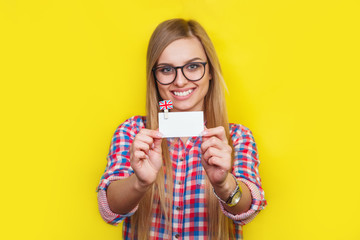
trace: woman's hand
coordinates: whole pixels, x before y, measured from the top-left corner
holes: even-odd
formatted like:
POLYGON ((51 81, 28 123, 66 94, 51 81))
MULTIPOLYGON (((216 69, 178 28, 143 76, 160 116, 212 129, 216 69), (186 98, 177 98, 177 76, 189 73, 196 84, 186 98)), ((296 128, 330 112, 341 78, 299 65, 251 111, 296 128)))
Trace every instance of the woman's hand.
POLYGON ((136 135, 134 140, 131 145, 130 150, 130 163, 133 170, 137 178, 138 187, 142 188, 146 188, 155 182, 157 175, 159 171, 162 166, 162 153, 161 144, 162 140, 160 131, 155 130, 145 129, 141 129, 139 133, 136 135))
POLYGON ((225 183, 231 168, 232 153, 232 149, 229 145, 226 137, 225 130, 222 126, 214 128, 209 129, 205 129, 202 135, 203 137, 203 142, 201 146, 202 156, 201 162, 204 168, 211 183, 215 187, 222 187, 225 183))

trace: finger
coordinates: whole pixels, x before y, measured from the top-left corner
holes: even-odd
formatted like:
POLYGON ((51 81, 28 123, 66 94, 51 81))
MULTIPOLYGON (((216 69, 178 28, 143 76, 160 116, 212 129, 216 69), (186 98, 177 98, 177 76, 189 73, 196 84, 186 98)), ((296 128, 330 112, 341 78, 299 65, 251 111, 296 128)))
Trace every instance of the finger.
POLYGON ((137 134, 134 140, 134 141, 139 142, 143 142, 149 145, 150 147, 153 144, 154 140, 155 139, 150 136, 145 134, 137 134))
POLYGON ((221 150, 225 148, 225 147, 229 144, 225 143, 218 138, 214 136, 209 138, 208 138, 204 140, 204 138, 202 144, 201 143, 201 148, 202 152, 205 152, 209 147, 213 147, 217 148, 221 150))
POLYGON ((202 132, 202 136, 204 137, 208 137, 215 136, 217 137, 224 142, 228 142, 225 132, 225 130, 223 126, 220 126, 218 127, 206 129, 202 132))
POLYGON ((136 151, 144 151, 145 153, 149 153, 148 152, 150 149, 149 143, 148 145, 147 143, 140 141, 134 141, 133 144, 133 150, 136 151))
POLYGON ((161 147, 162 139, 154 139, 154 144, 153 142, 152 148, 154 151, 161 152, 161 147))
POLYGON ((225 168, 223 161, 220 160, 223 160, 218 157, 214 156, 212 156, 212 157, 208 159, 208 164, 213 166, 217 166, 221 168, 225 168))
POLYGON ((153 130, 144 128, 142 129, 141 129, 139 133, 135 136, 134 142, 136 143, 140 141, 141 142, 143 142, 149 145, 151 149, 153 146, 155 138, 156 139, 162 139, 161 137, 162 135, 159 131, 155 130, 153 130))
POLYGON ((132 154, 131 153, 130 162, 130 166, 136 171, 137 168, 142 166, 143 162, 143 161, 147 160, 147 155, 142 151, 137 151, 132 154))
MULTIPOLYGON (((137 150, 138 149, 140 148, 138 147, 145 146, 139 142, 142 142, 150 146, 149 147, 149 148, 146 147, 145 151, 149 150, 149 149, 153 148, 154 144, 154 140, 157 139, 161 140, 163 138, 159 137, 163 135, 162 134, 156 130, 142 129, 140 131, 135 137, 133 144, 135 144, 137 150)), ((142 148, 141 148, 141 149, 145 150, 142 148)))
POLYGON ((205 170, 209 167, 209 165, 207 161, 207 159, 206 161, 204 157, 201 158, 201 163, 203 166, 205 170))
POLYGON ((155 130, 147 129, 144 128, 140 130, 139 134, 143 134, 149 136, 153 138, 161 138, 164 136, 157 130, 155 130))
POLYGON ((206 161, 208 165, 215 166, 219 167, 223 169, 229 169, 231 165, 231 156, 225 152, 219 150, 215 148, 209 148, 207 152, 203 155, 204 160, 206 161))
POLYGON ((214 156, 214 157, 216 156, 217 157, 221 157, 223 154, 223 152, 216 148, 212 147, 209 148, 204 152, 203 157, 207 160, 214 156))
POLYGON ((201 135, 204 142, 206 140, 210 138, 205 135, 206 133, 207 135, 207 130, 209 129, 204 126, 204 129, 201 133, 201 135))
POLYGON ((142 160, 147 158, 146 154, 144 153, 146 152, 141 151, 137 151, 134 153, 134 157, 135 157, 134 159, 136 163, 137 161, 138 160, 142 160))

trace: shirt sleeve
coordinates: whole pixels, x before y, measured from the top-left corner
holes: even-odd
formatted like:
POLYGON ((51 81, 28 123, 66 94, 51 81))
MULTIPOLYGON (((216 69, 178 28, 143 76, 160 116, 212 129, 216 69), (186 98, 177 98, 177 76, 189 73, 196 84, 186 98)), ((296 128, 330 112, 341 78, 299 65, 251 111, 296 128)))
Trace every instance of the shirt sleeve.
POLYGON ((235 154, 233 170, 232 174, 233 173, 236 178, 246 184, 250 190, 252 197, 252 203, 250 209, 246 212, 241 214, 235 215, 229 212, 223 207, 220 202, 220 206, 224 214, 233 220, 236 224, 244 225, 248 223, 263 209, 264 209, 267 204, 264 191, 261 186, 261 180, 258 168, 260 163, 257 150, 256 144, 251 131, 247 128, 241 125, 233 124, 230 127, 230 132, 232 137, 235 154))
POLYGON ((113 225, 117 225, 127 217, 129 217, 134 214, 138 206, 128 213, 123 215, 115 213, 110 210, 107 198, 106 191, 111 182, 114 181, 126 178, 133 174, 134 172, 130 165, 130 154, 129 150, 132 142, 136 135, 140 130, 140 129, 145 127, 144 120, 141 116, 136 116, 127 120, 118 127, 115 132, 111 141, 109 152, 107 158, 107 165, 103 174, 97 187, 97 195, 99 211, 103 219, 108 223, 113 225))

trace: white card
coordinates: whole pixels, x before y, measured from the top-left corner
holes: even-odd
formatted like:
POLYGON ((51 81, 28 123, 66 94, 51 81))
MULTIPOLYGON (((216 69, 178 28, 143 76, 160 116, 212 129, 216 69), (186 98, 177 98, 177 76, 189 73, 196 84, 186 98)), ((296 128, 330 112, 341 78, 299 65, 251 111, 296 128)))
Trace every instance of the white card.
POLYGON ((169 112, 166 120, 165 115, 162 111, 158 113, 159 123, 159 132, 163 134, 163 138, 180 137, 184 137, 199 136, 204 129, 204 118, 203 111, 195 111, 191 112, 169 112))

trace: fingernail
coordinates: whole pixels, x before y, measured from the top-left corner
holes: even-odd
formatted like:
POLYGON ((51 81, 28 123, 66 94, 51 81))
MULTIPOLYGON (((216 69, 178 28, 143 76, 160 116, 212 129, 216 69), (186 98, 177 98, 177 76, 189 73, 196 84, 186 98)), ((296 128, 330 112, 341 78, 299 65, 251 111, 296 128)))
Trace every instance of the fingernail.
POLYGON ((203 136, 207 134, 207 131, 205 130, 201 132, 202 137, 203 136))
POLYGON ((161 138, 162 136, 163 138, 163 134, 159 132, 158 131, 157 136, 161 138))
POLYGON ((155 144, 153 142, 151 148, 153 149, 155 146, 155 144))

